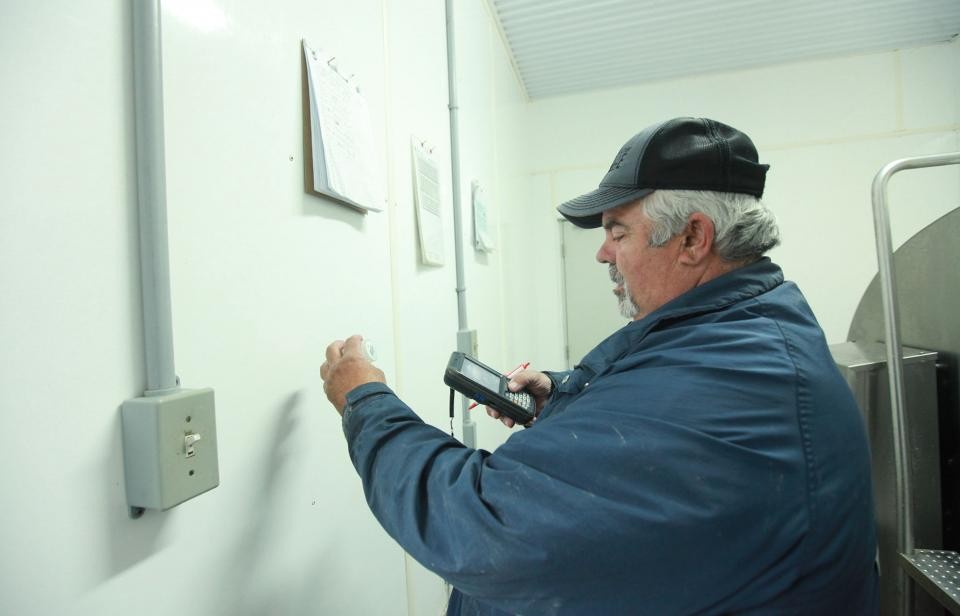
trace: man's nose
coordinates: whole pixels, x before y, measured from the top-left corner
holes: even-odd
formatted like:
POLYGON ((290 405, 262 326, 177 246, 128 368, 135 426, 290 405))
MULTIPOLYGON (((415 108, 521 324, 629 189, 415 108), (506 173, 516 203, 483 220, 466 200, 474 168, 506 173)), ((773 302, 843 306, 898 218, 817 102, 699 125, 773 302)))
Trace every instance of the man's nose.
POLYGON ((601 263, 606 263, 610 264, 614 262, 613 261, 607 247, 608 242, 605 240, 601 245, 596 254, 596 260, 601 263))

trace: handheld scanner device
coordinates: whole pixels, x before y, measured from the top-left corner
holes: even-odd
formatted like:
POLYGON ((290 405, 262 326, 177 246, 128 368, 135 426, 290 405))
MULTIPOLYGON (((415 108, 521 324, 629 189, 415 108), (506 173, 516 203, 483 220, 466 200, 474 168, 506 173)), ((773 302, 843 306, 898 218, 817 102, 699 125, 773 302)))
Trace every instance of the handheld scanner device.
POLYGON ((492 408, 521 424, 526 425, 535 418, 535 401, 531 395, 525 392, 510 392, 507 387, 509 381, 504 375, 466 354, 454 351, 451 356, 444 375, 445 384, 467 397, 492 408))

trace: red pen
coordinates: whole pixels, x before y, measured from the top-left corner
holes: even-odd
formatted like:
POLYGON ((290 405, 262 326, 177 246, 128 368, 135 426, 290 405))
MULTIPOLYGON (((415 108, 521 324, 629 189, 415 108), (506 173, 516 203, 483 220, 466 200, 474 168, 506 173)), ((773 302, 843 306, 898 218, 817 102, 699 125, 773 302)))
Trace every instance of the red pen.
MULTIPOLYGON (((519 365, 508 373, 504 374, 506 378, 510 378, 519 372, 529 367, 530 362, 526 362, 519 365)), ((478 406, 478 402, 473 402, 468 408, 468 410, 471 410, 477 406, 478 406)))

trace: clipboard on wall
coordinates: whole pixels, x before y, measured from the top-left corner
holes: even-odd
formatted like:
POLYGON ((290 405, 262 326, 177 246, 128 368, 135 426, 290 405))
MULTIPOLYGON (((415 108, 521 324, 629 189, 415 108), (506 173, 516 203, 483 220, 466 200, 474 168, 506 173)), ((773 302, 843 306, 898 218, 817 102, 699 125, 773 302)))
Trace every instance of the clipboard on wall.
POLYGON ((325 196, 337 202, 362 211, 382 211, 385 200, 383 178, 373 141, 369 110, 352 74, 342 70, 336 56, 310 44, 303 39, 305 89, 304 87, 304 139, 305 187, 308 192, 325 196))

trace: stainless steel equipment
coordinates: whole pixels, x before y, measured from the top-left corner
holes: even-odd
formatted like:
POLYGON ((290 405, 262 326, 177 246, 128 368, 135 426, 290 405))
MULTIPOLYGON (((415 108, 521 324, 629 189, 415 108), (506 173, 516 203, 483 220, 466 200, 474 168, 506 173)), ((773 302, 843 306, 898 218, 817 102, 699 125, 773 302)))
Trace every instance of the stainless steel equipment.
POLYGON ((854 391, 872 392, 872 398, 860 400, 871 434, 880 539, 882 607, 885 614, 941 614, 942 609, 929 602, 934 597, 955 614, 960 614, 960 565, 952 550, 958 549, 957 517, 958 513, 957 464, 960 406, 957 390, 960 349, 960 323, 957 316, 960 303, 960 210, 953 210, 918 233, 896 252, 892 252, 885 185, 893 174, 902 170, 960 163, 960 152, 894 161, 879 171, 873 187, 874 215, 880 273, 864 295, 854 317, 847 339, 855 346, 834 349, 834 355, 851 378, 854 349, 870 349, 869 343, 882 343, 885 359, 876 358, 876 347, 863 353, 879 366, 875 369, 859 368, 861 375, 853 380, 854 391), (935 386, 925 376, 914 385, 904 372, 919 356, 935 366, 935 386), (927 405, 916 400, 925 400, 936 390, 936 422, 927 405), (937 353, 935 364, 930 355, 911 350, 904 355, 903 344, 937 353), (926 591, 915 594, 904 573, 909 573, 926 591), (880 387, 858 384, 858 378, 883 379, 880 387), (939 460, 940 480, 930 480, 933 459, 939 460), (914 543, 933 549, 915 550, 914 543), (889 392, 882 396, 883 383, 889 392), (931 486, 939 482, 939 492, 931 486))
MULTIPOLYGON (((831 350, 834 359, 851 388, 863 413, 871 446, 874 496, 877 523, 881 585, 881 614, 886 616, 900 615, 905 577, 897 575, 900 568, 897 538, 896 468, 893 454, 893 437, 885 344, 859 341, 832 345, 831 350)), ((911 466, 912 529, 917 543, 927 546, 940 546, 942 542, 941 481, 938 430, 936 352, 903 347, 903 372, 909 430, 909 448, 914 454, 911 466)), ((920 593, 913 597, 912 613, 916 616, 941 616, 942 610, 932 598, 920 593)))

